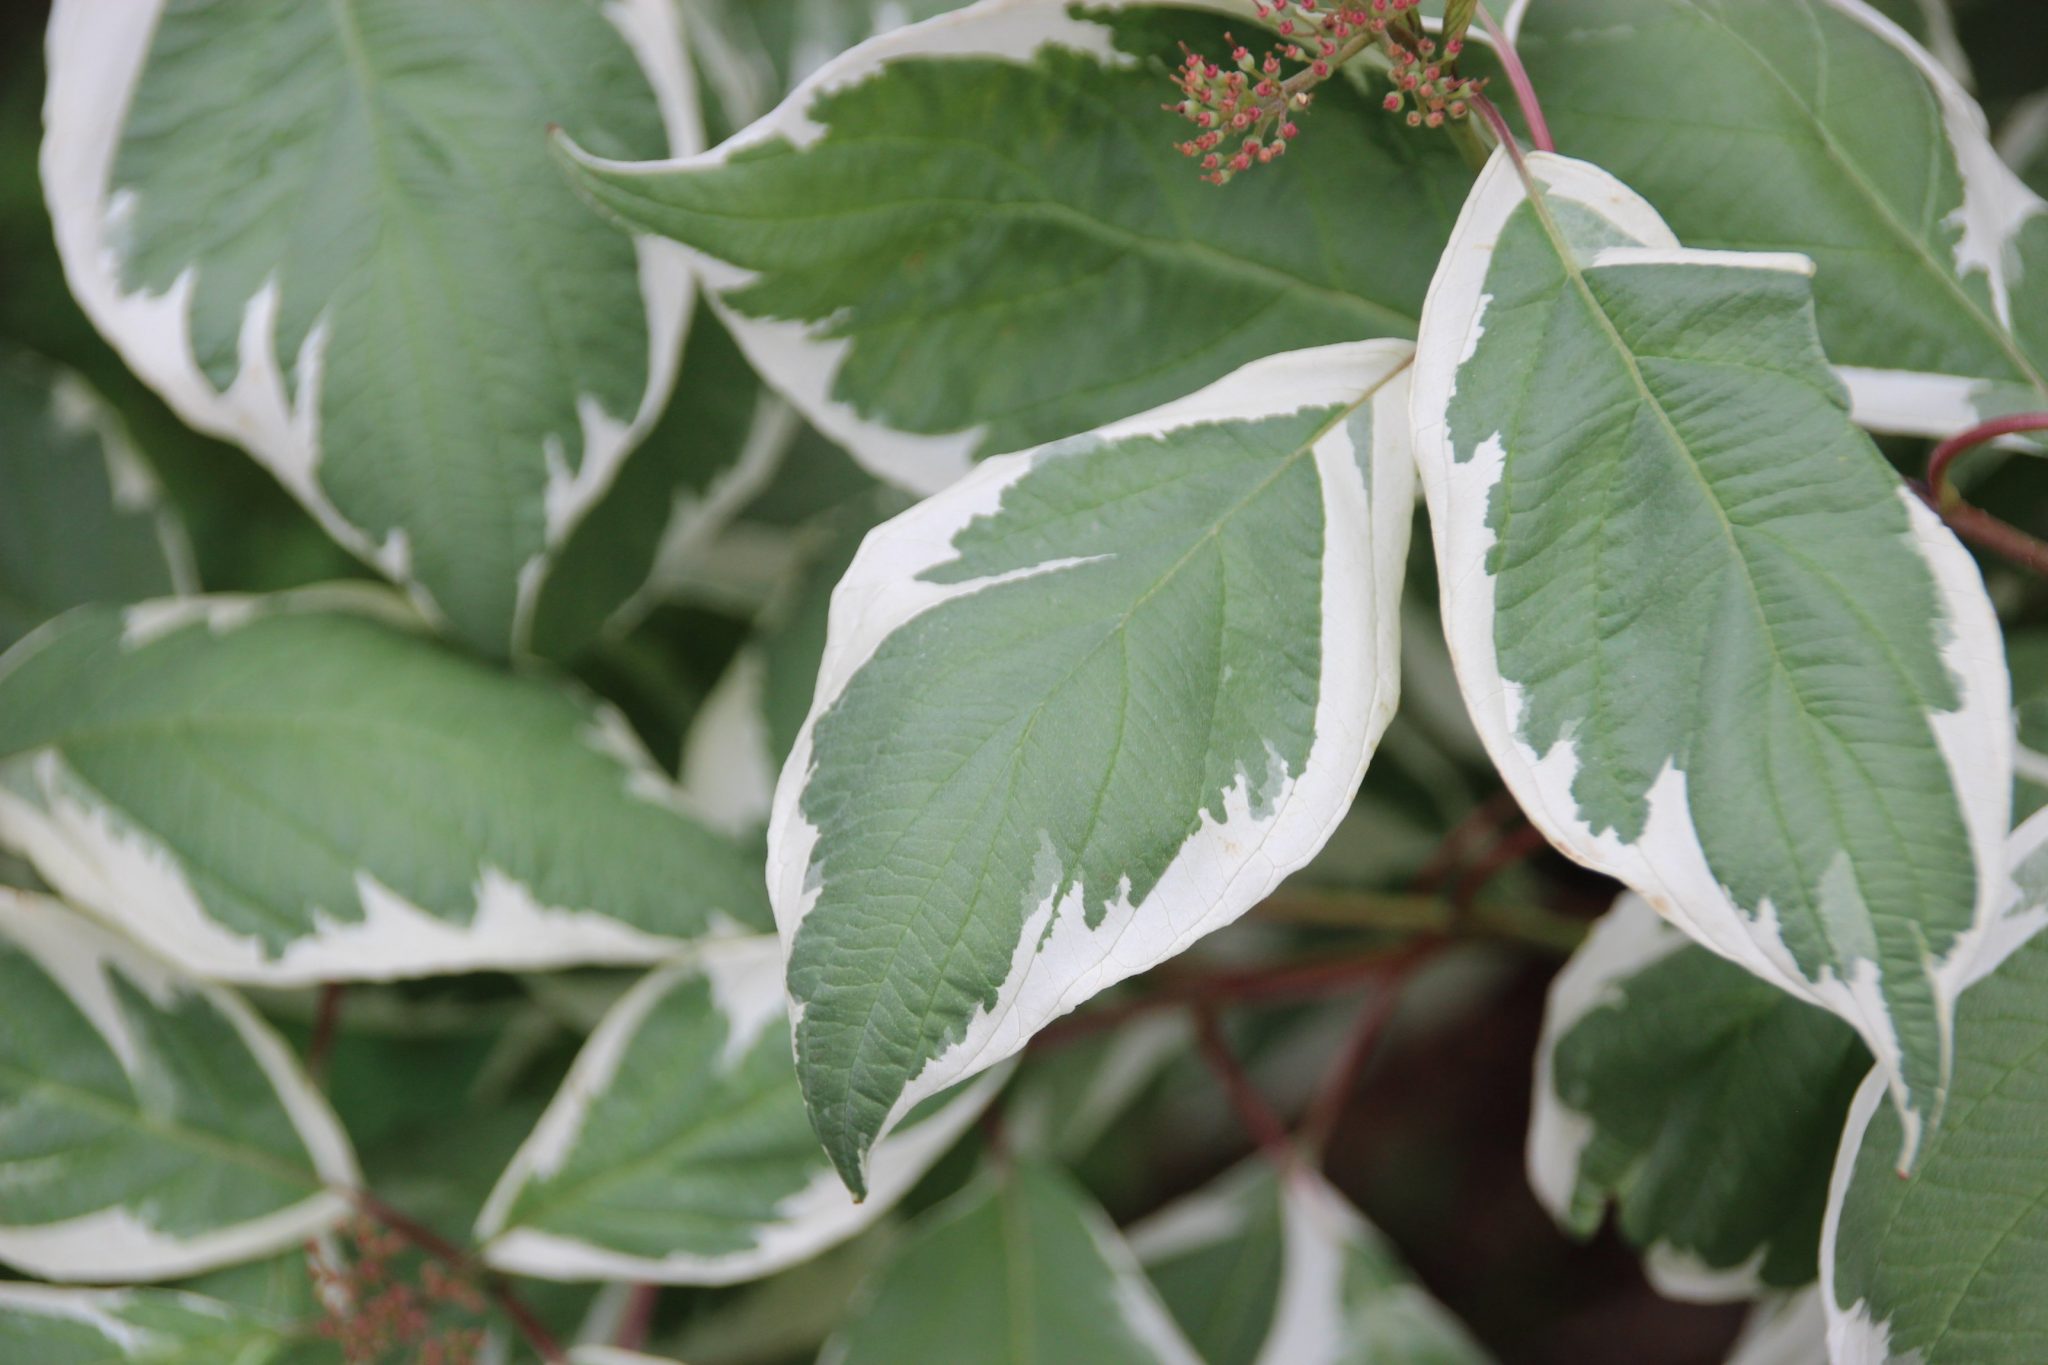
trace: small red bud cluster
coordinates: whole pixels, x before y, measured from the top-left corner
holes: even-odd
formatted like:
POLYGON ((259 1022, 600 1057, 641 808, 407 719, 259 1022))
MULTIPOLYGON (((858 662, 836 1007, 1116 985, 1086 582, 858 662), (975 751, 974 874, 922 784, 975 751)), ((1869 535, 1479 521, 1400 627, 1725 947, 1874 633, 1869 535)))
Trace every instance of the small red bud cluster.
POLYGON ((1411 47, 1395 41, 1387 44, 1394 87, 1382 103, 1389 112, 1401 112, 1412 98, 1415 107, 1407 110, 1405 122, 1412 127, 1440 128, 1448 121, 1467 117, 1471 108, 1471 97, 1483 87, 1483 80, 1459 77, 1450 69, 1464 49, 1463 38, 1447 38, 1442 44, 1425 34, 1411 47))
POLYGON ((1415 100, 1407 122, 1434 127, 1465 115, 1479 83, 1457 77, 1452 69, 1464 43, 1457 35, 1440 44, 1425 33, 1416 10, 1422 0, 1254 0, 1258 12, 1282 41, 1259 57, 1226 33, 1231 50, 1227 61, 1214 61, 1190 51, 1171 77, 1184 98, 1162 107, 1195 125, 1196 135, 1178 145, 1184 155, 1198 160, 1205 180, 1220 186, 1253 166, 1280 158, 1300 131, 1294 117, 1310 107, 1315 89, 1365 48, 1378 43, 1391 61, 1395 90, 1386 97, 1386 109, 1398 112, 1415 100))
POLYGON ((348 1365, 474 1365, 486 1335, 477 1321, 486 1311, 485 1295, 471 1274, 419 1256, 408 1237, 369 1218, 359 1216, 337 1231, 338 1256, 331 1262, 316 1245, 308 1248, 308 1267, 325 1314, 316 1328, 321 1336, 335 1342, 348 1365))

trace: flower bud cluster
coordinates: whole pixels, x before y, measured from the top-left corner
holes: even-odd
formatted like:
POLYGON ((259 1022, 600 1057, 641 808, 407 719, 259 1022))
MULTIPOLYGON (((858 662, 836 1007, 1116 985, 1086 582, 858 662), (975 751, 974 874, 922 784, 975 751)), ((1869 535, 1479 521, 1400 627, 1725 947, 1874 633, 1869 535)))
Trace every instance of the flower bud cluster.
POLYGON ((1422 0, 1254 0, 1260 18, 1268 23, 1281 42, 1258 56, 1227 33, 1230 55, 1220 62, 1189 51, 1171 78, 1183 97, 1163 107, 1194 124, 1197 134, 1179 144, 1180 152, 1199 163, 1205 180, 1220 185, 1254 166, 1281 158, 1300 131, 1295 117, 1310 107, 1315 88, 1332 77, 1345 62, 1376 43, 1386 53, 1395 89, 1384 100, 1389 111, 1408 110, 1410 125, 1436 127, 1466 115, 1479 83, 1457 76, 1453 68, 1463 45, 1461 33, 1440 43, 1425 32, 1416 11, 1422 0))
POLYGON ((362 1216, 337 1231, 337 1254, 331 1262, 316 1246, 308 1250, 309 1271, 325 1314, 318 1325, 319 1334, 336 1344, 348 1365, 474 1365, 486 1335, 477 1321, 486 1310, 485 1296, 471 1274, 420 1256, 406 1236, 362 1216))

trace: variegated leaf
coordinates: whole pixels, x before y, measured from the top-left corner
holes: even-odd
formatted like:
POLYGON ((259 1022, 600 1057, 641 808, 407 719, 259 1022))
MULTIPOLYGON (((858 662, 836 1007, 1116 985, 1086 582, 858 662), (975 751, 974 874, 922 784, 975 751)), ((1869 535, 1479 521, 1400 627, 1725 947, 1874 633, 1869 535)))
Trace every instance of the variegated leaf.
POLYGON ((487 1262, 512 1272, 556 1279, 613 1279, 723 1285, 752 1280, 809 1259, 883 1217, 977 1116, 1001 1085, 1001 1075, 984 1076, 956 1095, 938 1098, 875 1150, 868 1199, 854 1204, 810 1131, 791 1059, 779 942, 771 937, 706 948, 689 963, 654 973, 622 999, 595 1031, 555 1100, 498 1184, 476 1228, 487 1262))
POLYGON ((1269 1160, 1259 1156, 1133 1227, 1128 1239, 1148 1275, 1207 1365, 1476 1365, 1488 1358, 1450 1314, 1415 1284, 1376 1231, 1339 1192, 1306 1165, 1279 1174, 1269 1160))
POLYGON ((0 649, 6 649, 39 624, 73 606, 92 601, 136 601, 198 590, 190 547, 182 523, 113 408, 76 375, 13 349, 0 350, 0 649))
POLYGON ((2011 732, 2001 637, 1974 562, 1854 426, 1817 341, 1805 258, 1684 250, 1646 202, 1596 167, 1552 155, 1530 156, 1536 199, 1503 153, 1480 180, 1430 295, 1414 389, 1417 451, 1434 527, 1446 629, 1468 705, 1494 762, 1532 820, 1569 856, 1620 879, 1704 945, 1850 1021, 1874 1053, 1906 1121, 1903 1161, 1940 1113, 1952 1063, 1954 1001, 2004 906, 2000 870, 2010 794, 2011 732))
POLYGON ((76 1290, 25 1284, 0 1284, 0 1358, 23 1365, 274 1365, 343 1365, 339 1345, 319 1338, 305 1322, 280 1321, 204 1295, 161 1289, 76 1290))
POLYGON ((2048 1162, 2042 1159, 2042 1136, 2048 1124, 2048 938, 2036 932, 2048 923, 2048 812, 2031 818, 2011 835, 2007 889, 2013 909, 1994 952, 1985 955, 1958 1012, 1959 1048, 1948 1121, 1930 1140, 1912 1177, 1900 1180, 1888 1160, 1900 1140, 1898 1117, 1884 1108, 1885 1078, 1874 1071, 1857 1095, 1844 1129, 1830 1190, 1821 1251, 1822 1293, 1833 1365, 2035 1365, 2048 1338, 2048 1162))
MULTIPOLYGON (((1698 247, 1803 253, 1815 262, 1814 294, 1822 340, 1849 387, 1857 420, 1875 429, 1947 436, 1992 413, 2044 406, 2048 386, 2048 206, 1998 160, 1982 112, 1950 67, 1862 0, 1520 0, 1512 23, 1560 147, 1608 169, 1651 202, 1683 240, 1698 247)), ((1922 11, 1920 28, 1951 64, 1961 56, 1940 0, 1888 0, 1887 9, 1922 11)))
POLYGON ((1669 1298, 1714 1302, 1797 1288, 1813 1282, 1827 1177, 1848 1103, 1869 1067, 1869 1056, 1847 1024, 1699 947, 1632 893, 1625 893, 1553 983, 1539 1048, 1528 1157, 1532 1186, 1555 1220, 1578 1237, 1596 1232, 1612 1202, 1624 1237, 1645 1252, 1650 1280, 1669 1298))
POLYGON ((798 1069, 813 1122, 843 1176, 858 1191, 867 1149, 916 1103, 1016 1051, 1047 1021, 1239 917, 1318 850, 1350 803, 1398 693, 1398 599, 1414 507, 1405 405, 1408 344, 1382 341, 1272 357, 1174 405, 1079 439, 985 462, 971 477, 872 532, 836 592, 815 703, 782 774, 769 835, 770 894, 788 951, 798 1069))
MULTIPOLYGON (((316 1236, 349 1213, 345 1189, 357 1183, 355 1159, 340 1125, 280 1039, 237 996, 189 981, 50 898, 0 888, 0 1081, 0 1259, 44 1278, 102 1283, 178 1276, 262 1256, 316 1236)), ((0 1300, 0 1323, 13 1324, 6 1300, 0 1300)), ((1 1350, 8 1360, 45 1359, 1 1350)), ((0 1326, 0 1341, 18 1325, 0 1326)))
POLYGON ((660 959, 702 936, 767 928, 757 865, 692 819, 618 714, 550 681, 501 674, 427 639, 394 596, 364 587, 257 598, 201 597, 117 609, 81 608, 44 627, 0 659, 0 842, 21 852, 56 889, 200 976, 277 984, 660 959))
POLYGON ((669 0, 506 0, 483 6, 395 0, 62 0, 51 20, 43 179, 72 292, 130 365, 194 426, 245 446, 347 547, 408 588, 418 603, 483 648, 503 652, 522 643, 548 562, 660 411, 672 380, 690 298, 686 268, 667 243, 629 241, 589 214, 549 162, 543 130, 555 122, 619 156, 689 153, 701 145, 692 84, 669 0))
POLYGON ((1064 1174, 1051 1167, 1027 1163, 993 1171, 921 1218, 863 1294, 842 1330, 819 1356, 820 1365, 903 1365, 907 1362, 942 1361, 956 1365, 1200 1365, 1108 1217, 1064 1174))
POLYGON ((1161 120, 1159 58, 1175 58, 1181 44, 1216 46, 1229 18, 1254 22, 1246 4, 1171 8, 1122 0, 1082 7, 1065 0, 986 0, 967 9, 880 36, 825 65, 773 112, 703 156, 636 166, 577 153, 576 175, 588 194, 635 226, 687 244, 740 343, 765 378, 879 475, 924 493, 946 486, 979 458, 1079 433, 1179 397, 1264 354, 1364 337, 1413 335, 1426 280, 1470 176, 1446 139, 1411 138, 1361 91, 1335 81, 1317 95, 1315 135, 1267 170, 1260 194, 1215 195, 1174 147, 1174 124, 1161 120))

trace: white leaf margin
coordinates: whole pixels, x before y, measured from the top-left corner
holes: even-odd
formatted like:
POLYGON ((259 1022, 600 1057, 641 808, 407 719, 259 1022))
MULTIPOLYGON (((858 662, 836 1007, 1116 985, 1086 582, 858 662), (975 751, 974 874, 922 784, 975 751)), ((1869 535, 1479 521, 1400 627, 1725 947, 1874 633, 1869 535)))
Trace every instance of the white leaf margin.
MULTIPOLYGON (((688 950, 688 941, 663 937, 596 911, 543 905, 527 884, 489 863, 477 868, 474 915, 464 924, 431 913, 363 870, 355 878, 362 919, 337 921, 316 915, 313 931, 273 956, 258 936, 229 929, 206 908, 176 852, 99 793, 67 763, 59 745, 0 758, 0 848, 18 852, 68 901, 197 977, 250 985, 298 987, 338 980, 385 981, 478 970, 535 971, 573 965, 648 965, 688 950)), ((138 649, 178 630, 204 628, 219 636, 276 615, 334 613, 361 616, 400 630, 425 633, 426 623, 406 600, 381 584, 337 583, 267 595, 214 594, 141 603, 124 608, 123 648, 138 649)), ((591 710, 584 744, 616 763, 625 798, 665 807, 716 832, 648 754, 622 714, 571 689, 566 694, 591 710)), ((0 658, 0 680, 67 625, 63 615, 31 632, 0 658)), ((744 937, 750 931, 715 914, 708 938, 744 937)))
POLYGON ((288 1249, 324 1233, 349 1215, 353 1207, 345 1191, 359 1187, 360 1174, 351 1145, 335 1114, 278 1035, 236 994, 182 977, 166 965, 95 926, 54 899, 0 887, 0 937, 32 958, 99 1032, 127 1074, 139 1080, 148 1060, 139 1054, 108 981, 114 971, 159 1007, 196 995, 233 1028, 281 1102, 326 1188, 293 1205, 253 1220, 182 1238, 149 1226, 126 1207, 114 1206, 52 1224, 0 1226, 0 1258, 46 1279, 85 1283, 114 1283, 190 1275, 288 1249))
MULTIPOLYGON (((293 493, 334 540, 402 586, 429 620, 444 620, 427 589, 410 578, 411 546, 404 527, 379 542, 340 513, 321 485, 322 444, 318 413, 329 328, 324 310, 285 375, 273 345, 280 289, 274 274, 245 306, 238 338, 238 372, 226 391, 217 390, 198 364, 189 332, 196 261, 163 294, 123 290, 116 239, 128 209, 111 191, 111 175, 132 102, 167 0, 56 0, 46 37, 47 88, 39 169, 67 282, 83 310, 131 368, 193 428, 243 447, 293 493)), ((589 394, 578 399, 583 455, 573 474, 556 452, 535 451, 550 462, 545 494, 546 548, 519 573, 514 642, 525 640, 550 558, 611 484, 623 462, 659 417, 674 387, 694 296, 692 273, 681 250, 661 238, 634 237, 649 343, 648 378, 638 411, 622 423, 589 394)), ((670 0, 604 0, 600 11, 628 44, 652 88, 671 147, 689 154, 704 147, 704 128, 680 21, 670 0)))
MULTIPOLYGON (((809 115, 820 99, 874 78, 892 63, 909 60, 984 58, 1028 65, 1046 48, 1061 48, 1095 58, 1110 69, 1129 69, 1135 60, 1115 48, 1108 28, 1071 14, 1072 0, 982 0, 978 4, 884 32, 817 68, 771 111, 708 152, 661 161, 627 162, 595 157, 568 143, 567 151, 581 166, 613 178, 651 178, 723 166, 739 153, 780 139, 799 149, 815 144, 827 131, 809 115)), ((933 494, 968 474, 987 431, 979 426, 944 434, 909 433, 862 415, 854 406, 832 396, 834 385, 853 343, 824 336, 831 323, 749 318, 722 298, 753 283, 760 275, 686 246, 682 248, 705 284, 705 298, 758 372, 816 428, 842 446, 875 476, 919 495, 933 494)), ((1176 0, 1181 6, 1252 18, 1252 6, 1240 0, 1176 0)), ((1092 0, 1089 9, 1113 11, 1148 0, 1092 0)))
MULTIPOLYGON (((1892 1359, 1887 1319, 1879 1318, 1867 1300, 1844 1306, 1838 1299, 1835 1270, 1841 1220, 1867 1130, 1887 1092, 1886 1077, 1875 1067, 1852 1100, 1831 1178, 1820 1247, 1820 1297, 1826 1317, 1829 1358, 1837 1365, 1884 1365, 1892 1359)), ((2048 808, 2035 813, 2013 831, 2009 841, 2004 886, 2010 907, 1964 982, 1965 990, 1991 975, 2008 958, 2048 925, 2048 831, 2048 808)))
MULTIPOLYGON (((1576 747, 1566 738, 1542 756, 1518 734, 1523 689, 1501 675, 1494 637, 1495 581, 1486 564, 1495 537, 1486 510, 1506 454, 1496 433, 1460 465, 1447 428, 1458 375, 1484 331, 1486 275, 1501 231, 1527 194, 1511 158, 1497 151, 1469 198, 1426 303, 1413 389, 1415 447, 1435 537, 1446 635, 1473 721, 1506 784, 1529 817, 1564 854, 1631 887, 1694 940, 1800 997, 1835 1012, 1856 1028, 1889 1078, 1906 1125, 1908 1165, 1925 1117, 1912 1108, 1904 1087, 1899 1043, 1883 1000, 1875 962, 1851 982, 1824 969, 1817 981, 1803 976, 1768 913, 1753 922, 1731 900, 1707 863, 1686 804, 1685 775, 1668 762, 1650 789, 1644 834, 1634 841, 1595 832, 1578 816, 1570 789, 1577 770, 1576 747)), ((1944 1021, 2006 909, 2000 869, 2009 817, 2013 738, 2001 630, 1972 558, 1903 482, 1898 491, 1917 549, 1933 574, 1947 629, 1942 658, 1962 697, 1959 709, 1929 716, 1971 839, 1979 886, 1973 922, 1931 975, 1944 1021)), ((1525 162, 1550 198, 1580 206, 1641 245, 1603 250, 1594 262, 1664 263, 1811 274, 1804 256, 1685 250, 1647 202, 1601 169, 1554 154, 1530 153, 1525 162)))
MULTIPOLYGON (((1325 629, 1313 744, 1302 772, 1290 778, 1265 821, 1251 816, 1243 781, 1227 795, 1223 823, 1203 817, 1200 828, 1179 850, 1139 910, 1121 897, 1092 931, 1078 909, 1085 887, 1040 905, 1027 921, 993 1010, 976 1014, 960 1039, 908 1080, 875 1140, 927 1097, 1020 1051, 1039 1028, 1110 986, 1157 965, 1243 915, 1320 850, 1348 809, 1400 697, 1400 599, 1415 500, 1406 395, 1414 348, 1407 341, 1368 341, 1282 354, 1254 362, 1190 396, 1091 433, 1100 442, 1166 434, 1195 425, 1279 417, 1317 406, 1371 405, 1370 483, 1360 468, 1349 421, 1338 423, 1314 448, 1326 513, 1321 594, 1325 629)), ((826 648, 814 700, 777 784, 768 838, 768 890, 786 953, 822 890, 809 882, 819 832, 802 817, 801 800, 812 774, 814 728, 885 641, 925 611, 1020 576, 1058 570, 1062 561, 961 584, 920 583, 923 572, 957 558, 953 539, 978 517, 998 512, 1006 492, 1067 442, 984 461, 966 478, 871 531, 832 596, 826 648)), ((793 1025, 801 1022, 801 1005, 791 1001, 793 1025)))
POLYGON ((507 1223, 519 1195, 530 1183, 559 1172, 575 1149, 595 1104, 609 1092, 621 1062, 647 1019, 677 987, 703 978, 731 1031, 717 1064, 732 1065, 785 1016, 779 940, 765 935, 704 948, 690 959, 651 973, 620 999, 592 1034, 557 1094, 488 1197, 474 1230, 487 1264, 512 1273, 559 1280, 621 1280, 686 1285, 728 1285, 750 1281, 802 1263, 863 1231, 886 1214, 979 1117, 1008 1078, 1007 1070, 991 1072, 934 1115, 879 1144, 873 1156, 873 1182, 866 1202, 855 1204, 820 1148, 810 1182, 781 1204, 779 1219, 758 1224, 756 1244, 744 1251, 708 1255, 678 1250, 658 1259, 631 1254, 591 1242, 507 1223))
MULTIPOLYGON (((1938 106, 1963 189, 1963 200, 1944 222, 1962 227, 1953 262, 1958 280, 1984 274, 1995 316, 2010 332, 2013 318, 2012 290, 2018 279, 2017 238, 2028 220, 2048 213, 2048 206, 1998 154, 1983 110, 1967 88, 1967 60, 1955 39, 1953 20, 1944 0, 1919 0, 1942 56, 1934 55, 1895 22, 1862 0, 1816 0, 1820 4, 1872 33, 1907 58, 1928 82, 1938 106)), ((1837 365, 1836 373, 1850 391, 1853 420, 1868 429, 1885 434, 1946 438, 1975 425, 1998 409, 1997 395, 2027 390, 1976 377, 1837 365)), ((1512 41, 1518 38, 1533 0, 1515 0, 1502 25, 1512 41)))
MULTIPOLYGON (((1137 1224, 1126 1236, 1133 1253, 1146 1265, 1222 1244, 1243 1235, 1269 1175, 1279 1203, 1282 1239, 1281 1278, 1268 1327, 1253 1365, 1341 1365, 1352 1358, 1358 1345, 1345 1292, 1346 1262, 1356 1254, 1381 1259, 1390 1256, 1384 1237, 1329 1181, 1304 1160, 1289 1159, 1281 1170, 1269 1170, 1269 1158, 1257 1155, 1137 1224)), ((1414 1297, 1436 1307, 1420 1287, 1409 1281, 1389 1293, 1414 1297)))

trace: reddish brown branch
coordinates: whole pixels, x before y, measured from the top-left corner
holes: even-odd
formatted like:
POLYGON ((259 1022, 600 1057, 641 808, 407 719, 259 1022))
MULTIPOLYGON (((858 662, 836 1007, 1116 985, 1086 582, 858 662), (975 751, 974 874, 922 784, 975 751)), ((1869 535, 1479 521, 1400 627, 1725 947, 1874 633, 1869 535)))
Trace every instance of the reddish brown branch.
POLYGON ((1930 457, 1921 496, 1959 536, 2036 574, 2048 576, 2048 544, 1964 500, 1951 485, 1949 475, 1957 459, 2001 437, 2048 431, 2048 413, 2015 414, 1986 421, 1940 443, 1930 457))
POLYGON ((1428 940, 1411 945, 1400 960, 1389 964, 1387 973, 1357 1014, 1345 1040, 1326 1071, 1302 1124, 1303 1144, 1311 1153, 1323 1151, 1353 1096, 1387 1026, 1396 1011, 1408 980, 1443 948, 1442 940, 1428 940))
POLYGON ((1229 1046, 1214 1009, 1198 1005, 1194 1012, 1199 1053, 1225 1091, 1240 1121, 1262 1152, 1278 1163, 1285 1164, 1294 1160, 1294 1152, 1284 1123, 1260 1093, 1229 1046))
POLYGON ((316 1083, 324 1084, 333 1049, 338 1035, 341 1016, 347 989, 344 983, 330 982, 320 987, 316 1015, 306 1057, 307 1072, 316 1083))

